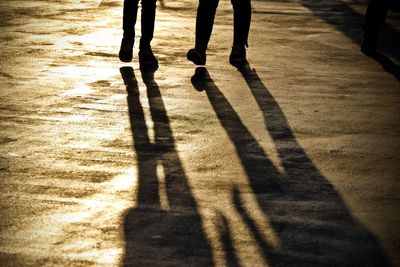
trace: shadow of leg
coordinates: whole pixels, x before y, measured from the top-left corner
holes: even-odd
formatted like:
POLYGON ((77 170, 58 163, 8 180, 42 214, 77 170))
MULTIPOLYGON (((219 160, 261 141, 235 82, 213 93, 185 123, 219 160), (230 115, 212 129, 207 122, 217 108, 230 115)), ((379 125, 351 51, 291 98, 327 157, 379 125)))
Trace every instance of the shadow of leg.
POLYGON ((379 63, 385 71, 391 74, 399 81, 400 81, 400 66, 396 65, 393 61, 388 58, 388 57, 381 53, 375 53, 371 55, 368 55, 379 63))
POLYGON ((266 130, 272 137, 289 183, 281 184, 284 195, 276 204, 276 206, 271 206, 276 199, 264 200, 260 198, 263 207, 270 206, 266 209, 272 221, 284 222, 285 228, 280 234, 283 250, 271 264, 281 266, 281 259, 292 259, 290 264, 297 265, 300 260, 302 266, 313 266, 317 263, 321 266, 385 266, 389 265, 375 237, 353 219, 349 210, 339 194, 324 176, 320 172, 297 141, 282 110, 254 69, 248 65, 240 70, 263 114, 266 130), (282 216, 282 210, 286 215, 282 216))
POLYGON ((373 235, 355 221, 338 193, 312 162, 298 143, 282 111, 255 71, 248 64, 240 69, 264 116, 267 131, 271 136, 275 144, 284 169, 284 173, 280 173, 269 160, 265 152, 241 121, 239 117, 224 96, 212 81, 209 74, 204 70, 197 72, 208 78, 202 81, 197 75, 193 84, 196 89, 200 88, 204 89, 222 125, 235 146, 256 198, 266 217, 270 218, 271 223, 281 243, 280 249, 272 251, 255 227, 254 221, 239 203, 236 195, 234 199, 236 209, 241 215, 263 250, 267 261, 272 266, 388 266, 386 259, 373 235))
POLYGON ((212 256, 210 247, 204 234, 200 216, 189 186, 187 182, 187 178, 176 150, 174 140, 168 118, 157 83, 154 80, 154 72, 142 72, 142 77, 147 89, 147 94, 150 106, 151 117, 154 123, 155 143, 150 143, 143 109, 139 97, 139 92, 132 68, 120 70, 122 77, 127 87, 128 95, 128 106, 135 151, 137 155, 138 173, 138 188, 137 207, 130 210, 124 216, 124 230, 126 246, 123 266, 212 266, 212 256), (161 195, 167 196, 165 200, 169 208, 161 207, 161 195), (164 170, 164 178, 156 171, 159 164, 164 170), (161 190, 166 190, 161 194, 161 190))

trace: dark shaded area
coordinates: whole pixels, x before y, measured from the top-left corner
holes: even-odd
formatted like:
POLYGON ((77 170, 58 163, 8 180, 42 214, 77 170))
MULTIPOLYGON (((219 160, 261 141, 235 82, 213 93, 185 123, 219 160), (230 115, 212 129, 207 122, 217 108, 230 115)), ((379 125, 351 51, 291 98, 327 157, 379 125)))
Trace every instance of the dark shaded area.
MULTIPOLYGON (((384 69, 389 73, 393 74, 396 79, 400 80, 400 68, 395 64, 386 56, 383 54, 378 52, 377 48, 378 44, 378 38, 381 31, 383 27, 386 17, 391 5, 393 5, 390 0, 370 0, 365 14, 364 25, 363 23, 364 33, 364 37, 363 41, 361 45, 361 51, 366 55, 374 59, 381 64, 384 69)), ((398 48, 400 45, 398 43, 398 48)))
POLYGON ((227 219, 222 213, 218 213, 220 220, 219 225, 218 223, 219 229, 218 229, 220 236, 220 240, 223 245, 224 250, 225 254, 225 261, 228 267, 239 267, 240 265, 239 263, 240 261, 235 252, 233 242, 231 238, 230 231, 230 227, 227 219))
MULTIPOLYGON (((264 116, 266 132, 272 137, 284 169, 283 173, 279 172, 260 145, 243 123, 231 105, 216 85, 205 68, 197 68, 192 80, 194 87, 199 91, 205 90, 211 104, 221 124, 232 141, 246 173, 259 205, 270 221, 281 243, 281 248, 273 249, 257 228, 255 221, 242 205, 241 196, 239 190, 234 190, 233 199, 236 209, 250 229, 271 266, 350 266, 376 266, 383 267, 389 265, 375 237, 353 219, 348 209, 338 193, 312 162, 298 143, 280 107, 263 83, 255 71, 246 63, 240 70, 264 116)), ((225 242, 225 250, 231 250, 230 242, 225 242)), ((230 251, 228 257, 234 257, 234 252, 230 251)))
POLYGON ((380 63, 384 70, 389 73, 393 75, 396 79, 400 81, 400 66, 395 64, 392 60, 383 54, 378 52, 370 55, 367 55, 377 61, 379 63, 380 63))
MULTIPOLYGON (((199 49, 207 49, 208 45, 212 32, 216 13, 219 2, 219 0, 199 0, 199 5, 197 11, 196 19, 195 40, 195 47, 199 49)), ((251 18, 251 0, 231 0, 232 5, 233 9, 233 29, 234 33, 233 40, 233 45, 247 45, 248 41, 248 36, 250 28, 251 18)))
MULTIPOLYGON (((362 26, 364 22, 364 16, 356 12, 344 2, 340 0, 325 2, 327 1, 309 0, 303 0, 299 2, 312 11, 316 15, 325 20, 326 22, 342 32, 355 43, 361 44, 364 34, 362 26)), ((378 50, 383 54, 378 57, 370 57, 377 61, 388 72, 394 75, 398 80, 399 67, 391 60, 400 61, 400 34, 398 31, 386 24, 381 31, 379 35, 378 50)))
MULTIPOLYGON (((155 24, 156 6, 156 0, 148 0, 146 1, 141 1, 141 35, 139 48, 145 48, 150 47, 150 44, 153 38, 155 24)), ((123 8, 123 37, 129 39, 135 39, 135 27, 137 20, 137 16, 138 10, 139 0, 125 0, 123 8)))
POLYGON ((147 88, 147 96, 149 101, 151 117, 154 124, 155 141, 151 144, 142 106, 140 101, 137 83, 132 67, 122 67, 120 71, 128 93, 127 97, 132 134, 134 141, 134 148, 137 155, 138 171, 138 190, 137 207, 128 211, 125 216, 124 223, 124 230, 126 246, 123 266, 212 266, 212 260, 211 249, 202 229, 201 220, 196 203, 187 182, 187 178, 176 150, 170 124, 158 85, 154 80, 154 72, 142 72, 142 78, 147 88), (164 187, 170 208, 168 211, 161 209, 160 194, 160 188, 164 187), (165 184, 160 184, 157 172, 157 165, 162 165, 164 172, 165 184))
POLYGON ((385 22, 386 17, 390 7, 390 0, 370 0, 367 7, 364 17, 364 22, 363 26, 364 32, 364 38, 367 39, 372 39, 372 40, 376 39, 383 26, 385 22))

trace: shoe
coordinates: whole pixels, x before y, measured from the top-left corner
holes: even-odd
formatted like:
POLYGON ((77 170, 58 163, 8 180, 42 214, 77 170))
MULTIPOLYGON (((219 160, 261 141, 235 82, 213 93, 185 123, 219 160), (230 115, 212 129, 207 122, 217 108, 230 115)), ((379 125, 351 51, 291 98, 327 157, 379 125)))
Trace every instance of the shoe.
POLYGON ((139 62, 142 68, 143 67, 158 67, 158 61, 154 55, 152 50, 151 47, 147 47, 145 48, 141 48, 139 51, 139 62))
POLYGON ((187 53, 187 59, 193 62, 194 64, 199 65, 205 65, 206 63, 206 51, 205 49, 195 48, 191 48, 187 53))
POLYGON ((366 38, 362 41, 361 48, 361 52, 368 56, 373 56, 377 54, 377 40, 375 39, 366 38))
POLYGON ((244 64, 246 61, 246 49, 244 45, 233 45, 229 59, 230 64, 234 65, 235 66, 244 64))
POLYGON ((204 67, 197 67, 195 71, 195 73, 191 78, 192 85, 193 85, 196 90, 200 92, 212 87, 213 85, 213 81, 210 76, 208 70, 204 67))
POLYGON ((122 40, 120 49, 119 54, 119 59, 123 62, 131 62, 133 55, 133 51, 134 39, 130 39, 124 38, 122 40))

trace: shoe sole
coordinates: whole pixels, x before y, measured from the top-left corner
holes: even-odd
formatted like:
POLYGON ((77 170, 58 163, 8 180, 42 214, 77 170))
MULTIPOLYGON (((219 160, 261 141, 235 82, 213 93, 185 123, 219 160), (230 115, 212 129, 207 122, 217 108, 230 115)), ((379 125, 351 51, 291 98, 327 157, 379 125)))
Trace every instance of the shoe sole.
POLYGON ((158 66, 158 61, 156 60, 144 60, 140 55, 139 57, 139 64, 141 65, 155 67, 153 66, 158 66))
POLYGON ((121 59, 120 57, 120 61, 127 63, 129 63, 133 60, 131 59, 121 59))
POLYGON ((205 60, 203 60, 200 54, 195 51, 189 51, 187 54, 187 59, 193 62, 194 64, 199 65, 205 65, 205 60))
POLYGON ((246 60, 247 59, 229 59, 230 64, 234 66, 239 66, 245 64, 246 60))
POLYGON ((127 63, 132 61, 133 57, 133 54, 132 56, 128 56, 126 57, 120 54, 119 53, 119 57, 120 61, 125 62, 127 63))

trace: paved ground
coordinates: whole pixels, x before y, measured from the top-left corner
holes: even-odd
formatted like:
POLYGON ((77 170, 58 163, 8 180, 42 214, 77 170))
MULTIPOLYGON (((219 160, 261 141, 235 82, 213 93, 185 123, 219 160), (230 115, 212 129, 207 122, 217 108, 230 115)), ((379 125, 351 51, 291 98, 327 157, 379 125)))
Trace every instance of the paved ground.
POLYGON ((381 43, 387 58, 378 62, 361 54, 358 46, 362 34, 360 27, 365 6, 362 2, 322 1, 253 1, 253 19, 248 54, 250 66, 239 71, 227 63, 231 43, 232 13, 229 1, 221 1, 206 68, 197 68, 185 59, 186 51, 193 46, 196 1, 159 1, 154 47, 161 66, 154 74, 141 72, 137 63, 121 64, 116 57, 121 35, 121 1, 105 0, 12 1, 4 0, 0 2, 1 20, 0 82, 0 258, 2 266, 333 266, 400 266, 399 170, 400 98, 399 74, 394 73, 399 64, 400 30, 399 16, 391 12, 381 43))

